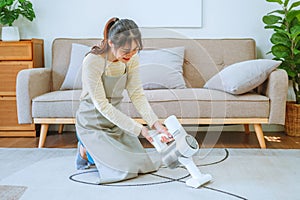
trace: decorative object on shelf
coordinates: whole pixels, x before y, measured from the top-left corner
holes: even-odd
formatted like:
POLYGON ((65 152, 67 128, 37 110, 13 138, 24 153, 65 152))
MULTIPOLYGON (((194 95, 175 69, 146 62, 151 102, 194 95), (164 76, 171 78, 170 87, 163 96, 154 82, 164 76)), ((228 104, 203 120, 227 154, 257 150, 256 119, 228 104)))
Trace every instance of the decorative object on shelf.
POLYGON ((2 29, 2 40, 5 41, 18 41, 20 40, 20 36, 18 28, 19 27, 13 26, 13 24, 19 17, 21 15, 27 19, 31 21, 35 18, 35 13, 33 9, 32 4, 29 0, 1 0, 0 3, 0 24, 4 25, 3 26, 2 29))
POLYGON ((274 31, 270 39, 273 45, 270 52, 275 56, 273 60, 281 60, 282 62, 279 68, 286 70, 289 78, 292 82, 296 100, 293 104, 289 102, 287 105, 286 120, 286 134, 294 136, 300 136, 300 94, 300 10, 296 7, 300 7, 300 1, 296 1, 290 4, 290 0, 267 0, 267 2, 276 3, 280 5, 281 9, 273 11, 269 13, 263 17, 263 22, 266 24, 265 29, 273 29, 274 31), (291 124, 294 128, 288 127, 291 124), (294 104, 295 108, 291 108, 294 104), (293 110, 293 114, 289 112, 293 110), (297 112, 295 109, 299 109, 297 112), (296 112, 298 115, 295 115, 296 112))

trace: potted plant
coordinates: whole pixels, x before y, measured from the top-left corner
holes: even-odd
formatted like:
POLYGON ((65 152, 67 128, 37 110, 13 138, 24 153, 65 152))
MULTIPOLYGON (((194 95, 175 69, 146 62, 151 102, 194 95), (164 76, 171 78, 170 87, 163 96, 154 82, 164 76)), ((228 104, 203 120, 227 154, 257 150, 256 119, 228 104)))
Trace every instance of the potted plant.
POLYGON ((18 32, 18 27, 14 27, 13 24, 19 17, 21 15, 27 19, 31 21, 35 18, 35 13, 33 9, 32 4, 29 0, 0 0, 0 24, 4 25, 3 26, 2 29, 2 40, 5 41, 16 41, 20 40, 19 31, 18 32))
POLYGON ((266 24, 265 29, 272 29, 274 32, 271 37, 270 40, 273 45, 270 52, 267 52, 273 54, 275 60, 280 60, 283 62, 279 67, 287 72, 289 79, 292 83, 293 89, 295 96, 295 102, 287 102, 286 123, 286 134, 293 136, 300 136, 300 10, 296 7, 300 7, 300 1, 280 0, 265 0, 268 2, 275 3, 279 4, 280 8, 269 13, 263 17, 263 22, 266 24))

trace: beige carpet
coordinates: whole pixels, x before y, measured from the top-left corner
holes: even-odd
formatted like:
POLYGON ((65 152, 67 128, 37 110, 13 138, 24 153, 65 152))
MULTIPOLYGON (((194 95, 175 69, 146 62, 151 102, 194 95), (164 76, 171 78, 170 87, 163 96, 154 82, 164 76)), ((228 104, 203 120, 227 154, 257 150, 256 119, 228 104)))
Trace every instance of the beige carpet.
MULTIPOLYGON (((182 199, 186 200, 203 199, 293 199, 299 199, 297 192, 300 188, 299 184, 300 176, 299 170, 300 162, 300 150, 288 150, 234 149, 202 149, 194 159, 202 172, 211 174, 214 178, 212 182, 201 188, 195 189, 186 187, 184 183, 188 174, 186 170, 182 168, 173 170, 162 168, 156 173, 139 176, 138 178, 116 184, 106 185, 95 185, 99 177, 94 169, 88 170, 83 172, 74 170, 75 149, 0 149, 0 185, 6 185, 25 186, 27 189, 20 199, 24 200, 47 199, 52 200, 68 199, 72 200, 93 199, 111 199, 115 200, 138 199, 148 200, 159 199, 171 199, 176 200, 182 199)), ((150 148, 148 152, 154 152, 150 148)))
POLYGON ((0 185, 0 199, 3 200, 18 200, 23 194, 27 188, 28 187, 20 186, 16 186, 4 185, 0 185))

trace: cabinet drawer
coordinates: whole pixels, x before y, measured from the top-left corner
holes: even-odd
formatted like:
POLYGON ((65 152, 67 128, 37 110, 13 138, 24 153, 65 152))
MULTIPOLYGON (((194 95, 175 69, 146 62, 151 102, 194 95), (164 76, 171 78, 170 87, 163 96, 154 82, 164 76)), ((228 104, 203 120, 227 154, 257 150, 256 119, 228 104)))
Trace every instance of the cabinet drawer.
POLYGON ((16 62, 12 61, 4 61, 0 62, 0 95, 15 95, 16 93, 16 79, 17 75, 20 70, 25 69, 32 68, 33 66, 32 62, 30 61, 25 61, 21 62, 17 61, 16 62))
POLYGON ((0 45, 0 60, 32 60, 33 56, 32 55, 32 42, 30 41, 19 41, 17 42, 1 42, 0 45))
POLYGON ((1 131, 6 130, 35 130, 35 126, 32 124, 21 124, 23 125, 18 124, 17 113, 16 101, 16 97, 0 97, 0 129, 1 131))

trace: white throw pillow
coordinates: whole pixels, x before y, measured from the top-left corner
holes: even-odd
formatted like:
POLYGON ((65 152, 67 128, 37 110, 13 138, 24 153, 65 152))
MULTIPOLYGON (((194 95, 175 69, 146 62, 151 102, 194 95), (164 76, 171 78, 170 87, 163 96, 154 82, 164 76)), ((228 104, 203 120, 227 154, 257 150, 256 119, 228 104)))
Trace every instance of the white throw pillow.
POLYGON ((250 60, 237 63, 228 66, 215 75, 209 80, 208 80, 204 86, 204 88, 213 89, 224 91, 233 94, 242 94, 248 92, 262 84, 268 77, 270 73, 280 65, 282 61, 278 61, 266 59, 257 59, 255 60, 250 60))
POLYGON ((144 89, 162 89, 167 88, 169 89, 186 88, 185 82, 183 76, 183 71, 182 66, 183 68, 184 54, 184 47, 175 47, 173 48, 169 48, 154 50, 142 50, 139 52, 140 62, 140 76, 144 89))
POLYGON ((91 47, 84 45, 73 43, 71 52, 70 61, 69 65, 68 70, 63 83, 60 89, 60 90, 77 89, 81 89, 82 87, 82 82, 81 77, 82 71, 81 73, 82 67, 82 63, 84 58, 87 52, 88 53, 90 51, 91 47))

